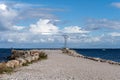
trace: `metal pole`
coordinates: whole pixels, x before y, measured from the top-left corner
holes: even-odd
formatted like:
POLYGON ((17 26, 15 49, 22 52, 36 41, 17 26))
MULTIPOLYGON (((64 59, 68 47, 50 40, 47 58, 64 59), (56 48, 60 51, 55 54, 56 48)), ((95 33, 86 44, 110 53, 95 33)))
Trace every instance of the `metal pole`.
POLYGON ((64 39, 64 48, 67 48, 67 42, 68 36, 67 35, 63 35, 64 39))

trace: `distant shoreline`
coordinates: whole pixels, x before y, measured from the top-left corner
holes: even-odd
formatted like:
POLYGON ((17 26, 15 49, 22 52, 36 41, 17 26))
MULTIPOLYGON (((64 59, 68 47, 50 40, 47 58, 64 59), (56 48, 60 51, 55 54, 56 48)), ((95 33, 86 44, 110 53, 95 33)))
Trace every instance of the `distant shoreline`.
MULTIPOLYGON (((58 50, 59 49, 64 49, 62 48, 0 48, 1 49, 43 49, 45 50, 52 49, 50 50, 54 49, 52 50, 56 49, 58 50)), ((120 48, 68 48, 71 49, 120 49, 120 48)))

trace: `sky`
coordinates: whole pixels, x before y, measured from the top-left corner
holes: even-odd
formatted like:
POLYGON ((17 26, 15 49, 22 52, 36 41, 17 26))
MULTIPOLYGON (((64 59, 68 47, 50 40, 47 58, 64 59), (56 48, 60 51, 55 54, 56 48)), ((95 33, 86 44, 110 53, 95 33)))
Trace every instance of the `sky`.
POLYGON ((67 35, 67 47, 72 48, 120 48, 120 0, 0 0, 0 48, 52 48, 60 48, 64 47, 64 35, 67 35))

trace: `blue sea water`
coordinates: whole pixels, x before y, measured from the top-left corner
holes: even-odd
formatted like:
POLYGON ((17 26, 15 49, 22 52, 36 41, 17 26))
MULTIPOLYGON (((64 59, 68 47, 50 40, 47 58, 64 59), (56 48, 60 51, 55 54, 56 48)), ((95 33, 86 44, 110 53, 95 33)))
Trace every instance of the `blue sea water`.
MULTIPOLYGON (((111 60, 118 62, 120 62, 120 49, 74 49, 75 51, 85 56, 95 57, 104 59, 111 60)), ((0 52, 0 62, 5 61, 9 60, 6 58, 11 55, 11 49, 2 49, 1 47, 0 52)), ((23 50, 23 49, 22 48, 22 50, 23 50)))
POLYGON ((75 51, 85 56, 93 57, 100 58, 108 60, 117 61, 115 62, 120 62, 120 49, 74 49, 75 51))
POLYGON ((0 62, 7 61, 8 60, 7 57, 9 57, 11 54, 11 49, 4 49, 0 48, 0 62))

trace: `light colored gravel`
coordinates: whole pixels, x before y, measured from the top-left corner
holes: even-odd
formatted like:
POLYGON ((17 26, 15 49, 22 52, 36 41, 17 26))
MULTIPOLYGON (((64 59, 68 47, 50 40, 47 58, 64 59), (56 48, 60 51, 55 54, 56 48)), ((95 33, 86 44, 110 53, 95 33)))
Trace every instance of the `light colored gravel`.
POLYGON ((28 66, 22 67, 17 69, 17 72, 15 72, 11 74, 5 74, 0 76, 0 80, 120 80, 120 66, 116 65, 112 65, 107 63, 96 62, 91 60, 80 58, 69 56, 65 54, 62 54, 62 51, 58 50, 46 50, 44 51, 48 54, 48 58, 47 60, 39 61, 28 66))

